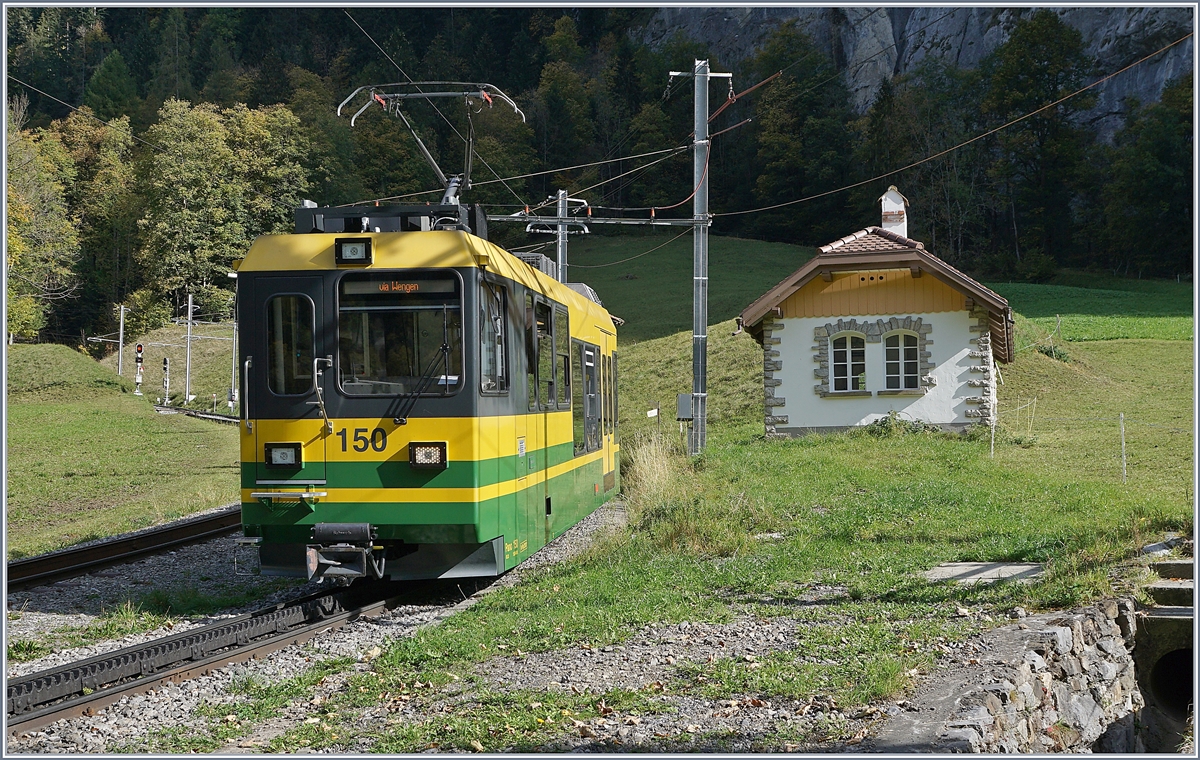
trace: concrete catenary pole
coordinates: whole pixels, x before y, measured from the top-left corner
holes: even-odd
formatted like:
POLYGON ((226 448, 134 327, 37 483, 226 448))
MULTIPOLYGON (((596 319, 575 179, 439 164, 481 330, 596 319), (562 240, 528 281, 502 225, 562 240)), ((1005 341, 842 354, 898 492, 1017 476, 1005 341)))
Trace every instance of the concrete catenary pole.
POLYGON ((708 202, 707 169, 709 148, 708 131, 708 94, 709 62, 696 60, 694 71, 694 119, 695 123, 694 176, 696 188, 693 204, 694 265, 693 342, 693 354, 692 429, 689 441, 689 455, 696 455, 702 452, 706 443, 707 371, 707 303, 708 281, 708 202))
POLYGON ((192 349, 193 295, 189 293, 188 297, 186 318, 187 322, 186 350, 185 367, 185 385, 184 402, 185 404, 191 401, 192 397, 190 393, 190 374, 192 349))
POLYGON ((568 228, 566 221, 568 206, 568 195, 566 189, 560 189, 557 194, 557 215, 559 219, 556 230, 556 258, 557 278, 559 282, 567 283, 567 250, 568 228))

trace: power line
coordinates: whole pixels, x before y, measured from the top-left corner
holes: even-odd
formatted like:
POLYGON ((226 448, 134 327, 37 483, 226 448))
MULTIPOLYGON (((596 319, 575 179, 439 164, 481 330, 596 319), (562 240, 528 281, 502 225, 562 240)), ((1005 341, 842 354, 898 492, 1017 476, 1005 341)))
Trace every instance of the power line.
MULTIPOLYGON (((583 164, 512 176, 500 179, 490 180, 471 184, 475 187, 499 182, 510 181, 577 169, 593 167, 601 164, 610 163, 660 155, 667 153, 676 153, 688 150, 688 146, 677 146, 679 147, 665 149, 613 159, 609 159, 583 164)), ((342 205, 348 206, 399 199, 443 192, 442 190, 427 190, 401 195, 370 199, 342 205)), ((641 168, 651 166, 658 162, 653 162, 641 168)), ((523 202, 517 206, 522 207, 527 205, 523 202)))
MULTIPOLYGON (((570 191, 574 194, 581 194, 607 183, 617 180, 628 175, 642 172, 657 164, 672 158, 680 151, 688 149, 685 147, 676 150, 672 155, 668 155, 654 161, 621 174, 577 191, 570 191)), ((650 210, 647 208, 640 209, 630 208, 624 208, 603 206, 603 208, 608 208, 619 211, 627 211, 650 210)), ((693 191, 692 195, 683 201, 676 205, 680 205, 690 199, 696 193, 693 191)), ((551 204, 545 203, 533 209, 545 207, 551 204)), ((675 206, 670 206, 662 208, 674 208, 675 206)))
POLYGON ((897 169, 848 185, 795 200, 753 209, 712 214, 713 217, 733 216, 771 210, 810 201, 865 185, 908 170, 946 155, 977 141, 1001 131, 1041 112, 1054 107, 1078 95, 1107 81, 1179 44, 1194 34, 1189 33, 1154 52, 1070 94, 956 145, 897 169))

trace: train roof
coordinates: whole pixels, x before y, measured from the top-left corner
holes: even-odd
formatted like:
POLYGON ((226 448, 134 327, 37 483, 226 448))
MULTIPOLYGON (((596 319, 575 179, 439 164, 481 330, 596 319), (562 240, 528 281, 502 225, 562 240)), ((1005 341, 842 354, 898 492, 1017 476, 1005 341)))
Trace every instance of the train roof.
MULTIPOLYGON (((372 260, 371 265, 352 267, 357 270, 453 268, 477 267, 517 282, 604 321, 610 321, 614 327, 624 322, 607 312, 594 290, 582 283, 561 283, 509 252, 459 226, 458 222, 446 223, 445 228, 424 230, 419 219, 433 220, 430 208, 436 211, 439 207, 391 207, 412 208, 413 216, 389 226, 408 227, 404 230, 383 231, 384 224, 372 225, 369 232, 345 230, 313 231, 298 234, 264 235, 255 240, 244 259, 236 263, 237 272, 310 272, 351 268, 338 263, 335 253, 336 243, 349 237, 371 240, 372 260), (415 213, 424 210, 423 218, 415 213)), ((381 217, 368 217, 371 221, 382 220, 381 217)), ((355 219, 354 214, 339 218, 355 219)))

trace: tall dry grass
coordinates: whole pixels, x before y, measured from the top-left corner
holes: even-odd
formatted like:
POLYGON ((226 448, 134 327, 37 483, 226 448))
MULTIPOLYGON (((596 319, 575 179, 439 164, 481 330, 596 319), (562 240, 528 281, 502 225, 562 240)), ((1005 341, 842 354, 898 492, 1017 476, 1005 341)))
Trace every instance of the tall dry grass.
POLYGON ((656 431, 646 431, 635 436, 623 445, 622 452, 629 464, 624 474, 629 522, 636 532, 645 535, 657 546, 665 550, 705 556, 732 556, 748 550, 754 541, 747 532, 736 527, 741 521, 732 506, 706 496, 697 480, 695 470, 702 462, 688 458, 681 442, 656 431))

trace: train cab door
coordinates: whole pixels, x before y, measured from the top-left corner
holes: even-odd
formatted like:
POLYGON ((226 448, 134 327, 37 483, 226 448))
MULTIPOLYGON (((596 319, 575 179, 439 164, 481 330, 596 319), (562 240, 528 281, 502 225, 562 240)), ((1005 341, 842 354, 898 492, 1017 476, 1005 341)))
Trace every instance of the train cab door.
POLYGON ((601 418, 601 436, 603 452, 603 489, 606 494, 615 487, 615 402, 616 394, 614 385, 613 354, 615 347, 615 335, 603 330, 603 343, 600 360, 599 373, 601 380, 600 389, 602 413, 601 418))
POLYGON ((302 486, 326 485, 326 449, 330 436, 321 404, 327 404, 336 383, 329 361, 335 339, 324 295, 323 278, 311 276, 263 277, 254 280, 254 322, 243 317, 243 324, 250 323, 253 336, 248 354, 249 367, 243 366, 244 382, 248 381, 247 418, 253 421, 253 431, 243 430, 243 436, 254 435, 254 458, 247 460, 255 463, 255 484, 269 486, 293 485, 302 486))

